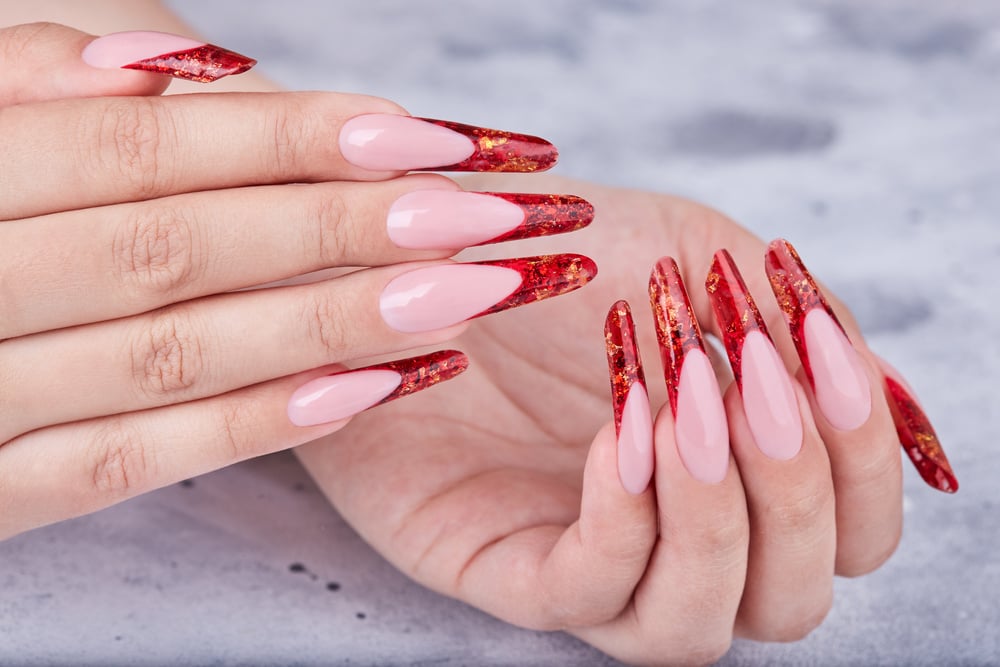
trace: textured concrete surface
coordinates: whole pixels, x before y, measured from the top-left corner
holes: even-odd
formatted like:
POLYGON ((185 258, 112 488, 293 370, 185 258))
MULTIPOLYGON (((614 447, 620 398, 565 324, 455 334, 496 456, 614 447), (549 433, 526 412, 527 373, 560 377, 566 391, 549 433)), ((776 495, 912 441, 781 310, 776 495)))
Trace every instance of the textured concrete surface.
MULTIPOLYGON (((872 344, 904 370, 933 418, 963 486, 957 497, 933 493, 906 469, 906 535, 893 561, 871 577, 837 581, 835 607, 828 621, 806 640, 786 646, 738 641, 722 665, 875 665, 1000 664, 1000 519, 995 496, 999 474, 995 430, 1000 288, 993 277, 1000 255, 1000 5, 993 0, 946 3, 905 1, 586 1, 477 3, 382 1, 172 2, 175 7, 214 41, 259 57, 263 71, 290 87, 346 90, 389 96, 421 115, 527 130, 551 139, 561 148, 560 173, 614 184, 685 194, 720 207, 765 237, 793 238, 812 268, 853 307, 872 344)), ((43 529, 0 544, 0 664, 426 664, 597 665, 614 663, 566 635, 525 632, 415 586, 373 553, 329 507, 289 455, 260 460, 172 487, 93 516, 43 529)))

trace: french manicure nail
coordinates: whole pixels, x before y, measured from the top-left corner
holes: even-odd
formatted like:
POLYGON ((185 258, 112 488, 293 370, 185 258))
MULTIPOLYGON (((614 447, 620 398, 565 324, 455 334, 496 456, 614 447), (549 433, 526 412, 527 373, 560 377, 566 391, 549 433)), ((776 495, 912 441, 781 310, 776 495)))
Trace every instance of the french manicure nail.
POLYGON ((256 61, 245 56, 211 44, 168 33, 143 31, 132 31, 109 34, 98 38, 85 47, 82 56, 83 61, 93 67, 105 69, 129 69, 142 70, 200 82, 211 82, 228 75, 245 72, 255 65, 256 61))
POLYGON ((935 431, 912 390, 895 368, 883 359, 876 357, 885 375, 886 394, 899 439, 904 450, 923 480, 929 485, 943 492, 952 493, 957 492, 959 484, 935 431))
POLYGON ((769 244, 765 265, 772 289, 788 324, 794 344, 823 415, 831 425, 840 430, 851 431, 867 422, 871 412, 871 387, 861 359, 811 275, 805 267, 795 249, 786 241, 779 239, 769 244))
POLYGON ((590 258, 574 254, 562 254, 474 263, 437 265, 413 270, 396 277, 384 289, 380 297, 380 311, 385 322, 394 330, 409 333, 440 329, 474 318, 561 295, 582 287, 597 275, 597 267, 590 258))
POLYGON ((317 378, 305 384, 294 392, 288 404, 287 412, 290 420, 295 426, 309 426, 337 421, 349 417, 365 410, 422 390, 455 377, 468 367, 468 359, 463 353, 452 350, 446 350, 418 357, 385 363, 317 378))
POLYGON ((526 172, 543 171, 555 164, 558 154, 554 146, 549 142, 537 137, 439 120, 389 114, 366 114, 349 119, 341 129, 339 140, 341 153, 346 160, 357 167, 374 171, 419 170, 480 172, 526 172))
POLYGON ((593 219, 593 206, 584 199, 570 195, 526 194, 437 190, 421 190, 405 194, 394 202, 387 217, 388 236, 396 246, 413 249, 456 249, 492 243, 572 232, 587 226, 593 219))
POLYGON ((717 379, 703 345, 701 332, 677 265, 673 258, 665 257, 656 262, 650 277, 649 292, 670 404, 674 418, 674 429, 679 453, 685 467, 694 478, 707 483, 717 483, 726 477, 729 461, 728 425, 717 379))
POLYGON ((748 424, 758 448, 767 456, 781 460, 793 458, 801 449, 803 434, 800 414, 791 379, 775 348, 754 300, 728 251, 721 250, 715 254, 706 282, 706 287, 736 381, 741 394, 748 424))
POLYGON ((605 325, 605 337, 611 384, 614 416, 616 428, 619 478, 625 490, 632 494, 640 494, 647 488, 653 473, 654 464, 652 419, 642 366, 635 338, 634 324, 627 301, 618 301, 610 308, 605 325))

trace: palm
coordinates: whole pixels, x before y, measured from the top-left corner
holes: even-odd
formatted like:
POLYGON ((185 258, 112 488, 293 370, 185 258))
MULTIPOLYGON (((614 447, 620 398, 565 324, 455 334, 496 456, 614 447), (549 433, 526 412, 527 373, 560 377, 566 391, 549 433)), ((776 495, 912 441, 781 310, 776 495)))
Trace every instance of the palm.
MULTIPOLYGON (((659 366, 647 353, 655 348, 648 319, 643 318, 648 267, 662 254, 699 259, 686 263, 693 272, 703 272, 717 244, 758 253, 760 246, 746 233, 709 210, 673 198, 543 179, 532 179, 532 186, 548 192, 573 192, 589 198, 599 211, 596 224, 576 235, 523 243, 517 247, 477 249, 474 256, 512 256, 572 250, 594 257, 602 272, 595 282, 573 295, 477 321, 453 345, 470 355, 471 367, 460 379, 426 393, 362 415, 340 433, 300 450, 301 457, 338 509, 372 545, 413 578, 444 593, 464 597, 462 572, 484 547, 532 528, 550 526, 553 539, 579 516, 583 468, 593 435, 612 418, 602 331, 607 308, 617 298, 627 298, 635 305, 654 406, 662 404, 665 392, 654 376, 659 366), (703 233, 686 235, 684 246, 680 243, 682 227, 701 226, 703 233)), ((496 179, 477 183, 482 186, 496 188, 496 179)))

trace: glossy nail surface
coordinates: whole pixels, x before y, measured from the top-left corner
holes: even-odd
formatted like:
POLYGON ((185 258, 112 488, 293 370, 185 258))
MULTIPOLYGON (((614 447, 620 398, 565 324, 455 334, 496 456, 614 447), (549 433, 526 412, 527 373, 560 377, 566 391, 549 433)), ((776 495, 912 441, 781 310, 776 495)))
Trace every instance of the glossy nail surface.
POLYGON ((540 138, 444 121, 389 114, 366 114, 349 119, 341 129, 339 143, 342 154, 347 161, 361 168, 379 171, 409 170, 521 172, 542 171, 552 166, 557 158, 557 151, 550 143, 540 138))
POLYGON ((649 283, 649 293, 670 404, 674 418, 674 429, 679 453, 686 468, 694 478, 707 483, 715 483, 723 480, 728 469, 729 457, 728 425, 718 383, 710 361, 705 352, 701 332, 677 265, 672 258, 664 257, 654 266, 649 283))
POLYGON ((387 324, 398 331, 410 333, 444 328, 466 320, 561 295, 580 288, 595 277, 598 269, 592 260, 581 255, 563 254, 463 264, 444 264, 414 270, 396 277, 384 289, 380 298, 381 315, 387 324))
POLYGON ((642 493, 648 486, 653 473, 654 464, 652 419, 641 361, 636 343, 633 319, 627 301, 618 301, 610 308, 605 325, 605 340, 611 383, 613 410, 617 437, 619 477, 625 491, 634 494, 642 493))
POLYGON ((943 492, 953 493, 958 490, 959 484, 935 431, 911 389, 896 370, 882 358, 878 360, 885 374, 886 394, 889 403, 898 437, 904 450, 923 480, 929 485, 943 492))
POLYGON ((89 44, 82 53, 82 60, 92 67, 111 69, 120 68, 142 70, 200 82, 210 82, 229 75, 245 72, 256 64, 256 60, 214 45, 167 33, 143 31, 133 31, 109 34, 98 38, 89 44))
POLYGON ((296 426, 309 426, 337 421, 351 416, 370 408, 422 390, 457 376, 468 367, 468 358, 460 352, 447 350, 418 357, 385 363, 317 378, 307 383, 294 392, 288 404, 288 418, 296 426))
POLYGON ((593 206, 581 198, 569 195, 464 192, 443 190, 422 190, 408 193, 396 200, 390 209, 387 220, 388 235, 396 246, 414 249, 456 249, 491 243, 570 232, 583 228, 593 220, 593 206))
POLYGON ((734 375, 743 400, 745 414, 756 443, 763 453, 772 458, 782 460, 794 457, 801 448, 803 433, 797 401, 790 377, 771 340, 758 309, 729 253, 721 249, 715 256, 706 281, 706 287, 734 375))
POLYGON ((871 388, 862 361, 817 285, 791 244, 779 239, 769 244, 765 265, 772 289, 788 324, 793 341, 822 413, 832 426, 841 430, 853 430, 864 424, 871 414, 871 388))

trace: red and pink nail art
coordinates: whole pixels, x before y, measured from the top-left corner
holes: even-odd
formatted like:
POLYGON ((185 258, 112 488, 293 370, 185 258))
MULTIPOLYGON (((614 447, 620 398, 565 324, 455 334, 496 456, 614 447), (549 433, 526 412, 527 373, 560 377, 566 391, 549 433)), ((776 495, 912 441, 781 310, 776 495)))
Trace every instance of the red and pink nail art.
POLYGON ((605 340, 611 385, 613 409, 617 440, 618 468, 620 481, 627 492, 634 494, 642 493, 648 486, 653 473, 654 463, 652 425, 651 413, 642 365, 637 345, 633 320, 628 303, 622 300, 615 303, 610 309, 605 322, 605 340))
POLYGON ((221 47, 168 33, 141 31, 108 34, 95 40, 86 47, 82 55, 83 61, 94 67, 111 69, 118 68, 147 71, 200 82, 211 82, 226 76, 245 72, 256 64, 255 60, 221 47))

